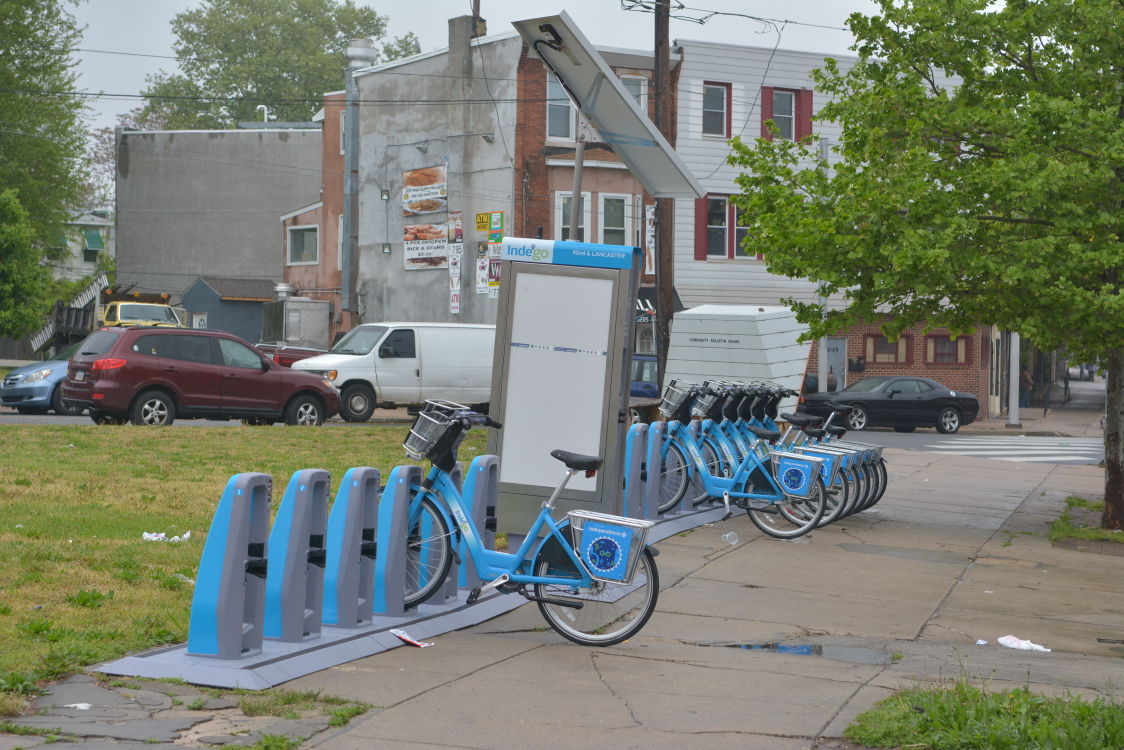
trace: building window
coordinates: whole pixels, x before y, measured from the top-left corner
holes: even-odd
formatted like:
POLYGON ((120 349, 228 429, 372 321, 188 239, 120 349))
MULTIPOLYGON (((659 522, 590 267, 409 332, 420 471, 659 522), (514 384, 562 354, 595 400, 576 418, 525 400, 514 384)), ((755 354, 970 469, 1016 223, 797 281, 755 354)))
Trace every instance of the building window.
POLYGON ((571 221, 570 216, 570 208, 572 200, 572 193, 557 192, 555 203, 555 238, 561 240, 574 239, 578 241, 585 241, 585 228, 589 225, 590 193, 582 193, 579 202, 579 212, 577 237, 571 239, 569 231, 571 221))
POLYGON ((208 328, 208 312, 195 312, 191 314, 192 327, 198 329, 204 329, 208 328))
POLYGON ((793 91, 774 89, 772 93, 772 120, 777 127, 781 138, 793 140, 794 136, 795 101, 796 95, 793 91))
POLYGON ((747 250, 742 246, 749 229, 747 214, 740 209, 726 196, 711 196, 696 201, 695 260, 718 259, 763 259, 763 253, 747 250))
POLYGON ((105 249, 104 241, 100 230, 94 229, 82 229, 83 241, 83 261, 87 263, 96 263, 99 252, 105 249))
POLYGON ((879 335, 866 336, 866 362, 889 363, 903 364, 907 363, 908 347, 908 337, 903 336, 895 341, 890 341, 887 337, 879 335))
POLYGON ((630 245, 632 233, 632 219, 631 214, 632 196, 626 195, 601 194, 600 199, 601 208, 599 220, 599 241, 604 244, 623 245, 630 245))
POLYGON ((926 340, 926 362, 936 364, 963 364, 967 362, 967 340, 962 337, 955 340, 948 336, 929 336, 926 340))
POLYGON ((288 231, 288 265, 314 265, 319 261, 318 226, 302 226, 290 227, 288 231))
POLYGON ((646 78, 642 76, 628 75, 622 75, 620 79, 625 89, 637 103, 642 113, 647 115, 648 111, 647 102, 647 86, 648 82, 646 78))
POLYGON ((776 137, 791 140, 802 140, 812 134, 813 91, 809 89, 786 89, 769 86, 763 86, 761 90, 761 136, 771 140, 774 136, 767 123, 772 120, 779 132, 776 137))
POLYGON ((730 127, 730 103, 731 83, 714 83, 706 82, 703 88, 702 115, 702 134, 707 135, 729 137, 730 127))
POLYGON ((346 110, 340 108, 338 116, 338 120, 339 124, 338 128, 339 138, 339 155, 346 155, 346 110))
POLYGON ((553 73, 548 73, 547 84, 547 136, 552 139, 573 140, 575 136, 575 124, 574 109, 569 98, 561 84, 553 73))

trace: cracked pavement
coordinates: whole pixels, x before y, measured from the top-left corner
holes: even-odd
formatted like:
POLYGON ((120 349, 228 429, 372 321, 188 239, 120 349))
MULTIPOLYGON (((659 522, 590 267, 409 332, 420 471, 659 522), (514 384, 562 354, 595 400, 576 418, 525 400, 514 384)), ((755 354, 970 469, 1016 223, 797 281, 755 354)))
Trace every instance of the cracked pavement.
MULTIPOLYGON (((961 456, 887 449, 891 486, 878 506, 790 542, 764 538, 743 515, 668 538, 657 545, 662 590, 656 612, 640 635, 615 647, 592 649, 572 645, 549 629, 532 603, 471 628, 431 638, 433 648, 403 647, 310 674, 281 686, 293 690, 314 690, 378 706, 343 727, 238 724, 237 709, 215 706, 192 712, 157 690, 103 689, 82 676, 59 686, 40 705, 47 714, 20 719, 41 726, 62 722, 89 747, 160 744, 184 746, 247 743, 265 733, 306 737, 301 746, 326 750, 358 748, 563 748, 586 747, 815 749, 846 747, 838 739, 852 718, 899 688, 964 678, 999 689, 1025 685, 1038 692, 1121 699, 1124 684, 1124 557, 1053 547, 1044 534, 1070 494, 1100 496, 1104 472, 1096 467, 1012 463, 961 456), (1006 633, 1051 647, 1051 653, 1016 651, 995 644, 1006 633), (732 529, 742 540, 731 547, 720 536, 732 529), (86 713, 64 707, 78 701, 96 705, 86 713)), ((33 746, 43 738, 0 735, 0 750, 33 746)))

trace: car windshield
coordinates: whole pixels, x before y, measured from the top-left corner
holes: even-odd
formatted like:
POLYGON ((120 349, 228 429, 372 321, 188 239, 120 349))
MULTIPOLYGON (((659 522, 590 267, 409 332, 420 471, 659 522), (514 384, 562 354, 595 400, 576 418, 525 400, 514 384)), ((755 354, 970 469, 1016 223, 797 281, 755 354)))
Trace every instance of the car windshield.
POLYGON ((119 309, 119 319, 123 321, 152 321, 178 324, 178 320, 170 307, 161 305, 139 304, 122 304, 119 309))
POLYGON ((655 383, 657 378, 657 362, 653 360, 643 360, 634 358, 632 364, 632 381, 655 383))
POLYGON ((51 359, 56 360, 68 360, 77 352, 84 341, 71 344, 58 351, 56 355, 51 359))
POLYGON ((369 354, 388 329, 383 326, 360 326, 353 329, 343 336, 331 349, 331 353, 341 354, 360 355, 369 354))
POLYGON ((843 390, 850 393, 857 392, 871 392, 880 390, 888 381, 883 378, 864 378, 848 386, 843 390))

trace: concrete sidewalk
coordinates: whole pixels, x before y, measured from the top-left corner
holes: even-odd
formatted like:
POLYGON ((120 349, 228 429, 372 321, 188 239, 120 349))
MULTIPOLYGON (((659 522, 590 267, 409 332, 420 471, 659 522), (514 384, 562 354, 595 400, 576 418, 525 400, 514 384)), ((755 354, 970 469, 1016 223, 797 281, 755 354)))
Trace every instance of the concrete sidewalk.
MULTIPOLYGON (((572 646, 549 629, 532 603, 491 621, 434 639, 433 648, 404 647, 318 672, 282 686, 294 690, 318 690, 377 706, 341 728, 247 717, 218 703, 191 711, 152 690, 105 689, 77 678, 39 701, 46 715, 22 717, 17 723, 60 727, 86 738, 86 748, 141 746, 146 736, 181 746, 249 744, 263 734, 311 734, 301 747, 343 750, 354 748, 547 748, 612 747, 801 750, 832 747, 852 718, 899 688, 966 677, 996 689, 1024 686, 1043 693, 1121 698, 1124 687, 1124 557, 1053 547, 1044 534, 1070 494, 1100 497, 1105 476, 1097 467, 1008 462, 953 455, 887 449, 891 486, 878 506, 789 543, 761 536, 744 515, 669 538, 658 545, 662 592, 657 611, 638 637, 607 650, 572 646), (1020 651, 998 646, 996 638, 1010 634, 1047 647, 1051 653, 1020 651), (733 546, 720 539, 729 530, 742 538, 733 546), (65 707, 89 701, 92 711, 65 707)), ((0 735, 0 749, 41 745, 42 737, 0 735)))
POLYGON ((1052 387, 1050 406, 1046 408, 1041 404, 1019 409, 1018 425, 1011 425, 1007 416, 1001 418, 980 420, 961 428, 961 432, 968 434, 984 433, 1015 434, 1066 437, 1103 437, 1104 431, 1102 419, 1105 413, 1106 396, 1104 379, 1098 378, 1093 381, 1074 381, 1070 383, 1069 400, 1064 399, 1064 387, 1060 385, 1052 387))

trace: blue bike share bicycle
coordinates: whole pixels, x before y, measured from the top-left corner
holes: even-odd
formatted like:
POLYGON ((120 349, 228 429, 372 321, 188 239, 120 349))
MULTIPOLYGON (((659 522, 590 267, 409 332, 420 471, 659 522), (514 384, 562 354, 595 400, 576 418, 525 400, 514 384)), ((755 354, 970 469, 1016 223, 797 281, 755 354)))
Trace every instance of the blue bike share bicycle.
POLYGON ((645 544, 652 522, 580 510, 570 511, 562 521, 553 519, 554 505, 571 477, 580 472, 592 477, 604 459, 555 449, 551 454, 566 466, 564 475, 536 517, 517 551, 512 553, 487 549, 453 477, 459 447, 469 429, 480 426, 500 428, 502 424, 465 406, 445 401, 429 401, 418 415, 403 445, 411 459, 427 459, 433 464, 420 485, 411 486, 408 522, 405 605, 410 608, 427 600, 443 586, 459 549, 465 549, 483 585, 471 591, 466 602, 471 605, 488 592, 517 593, 536 603, 550 627, 569 640, 587 646, 610 646, 631 637, 645 625, 657 605, 659 581, 653 550, 645 544))

